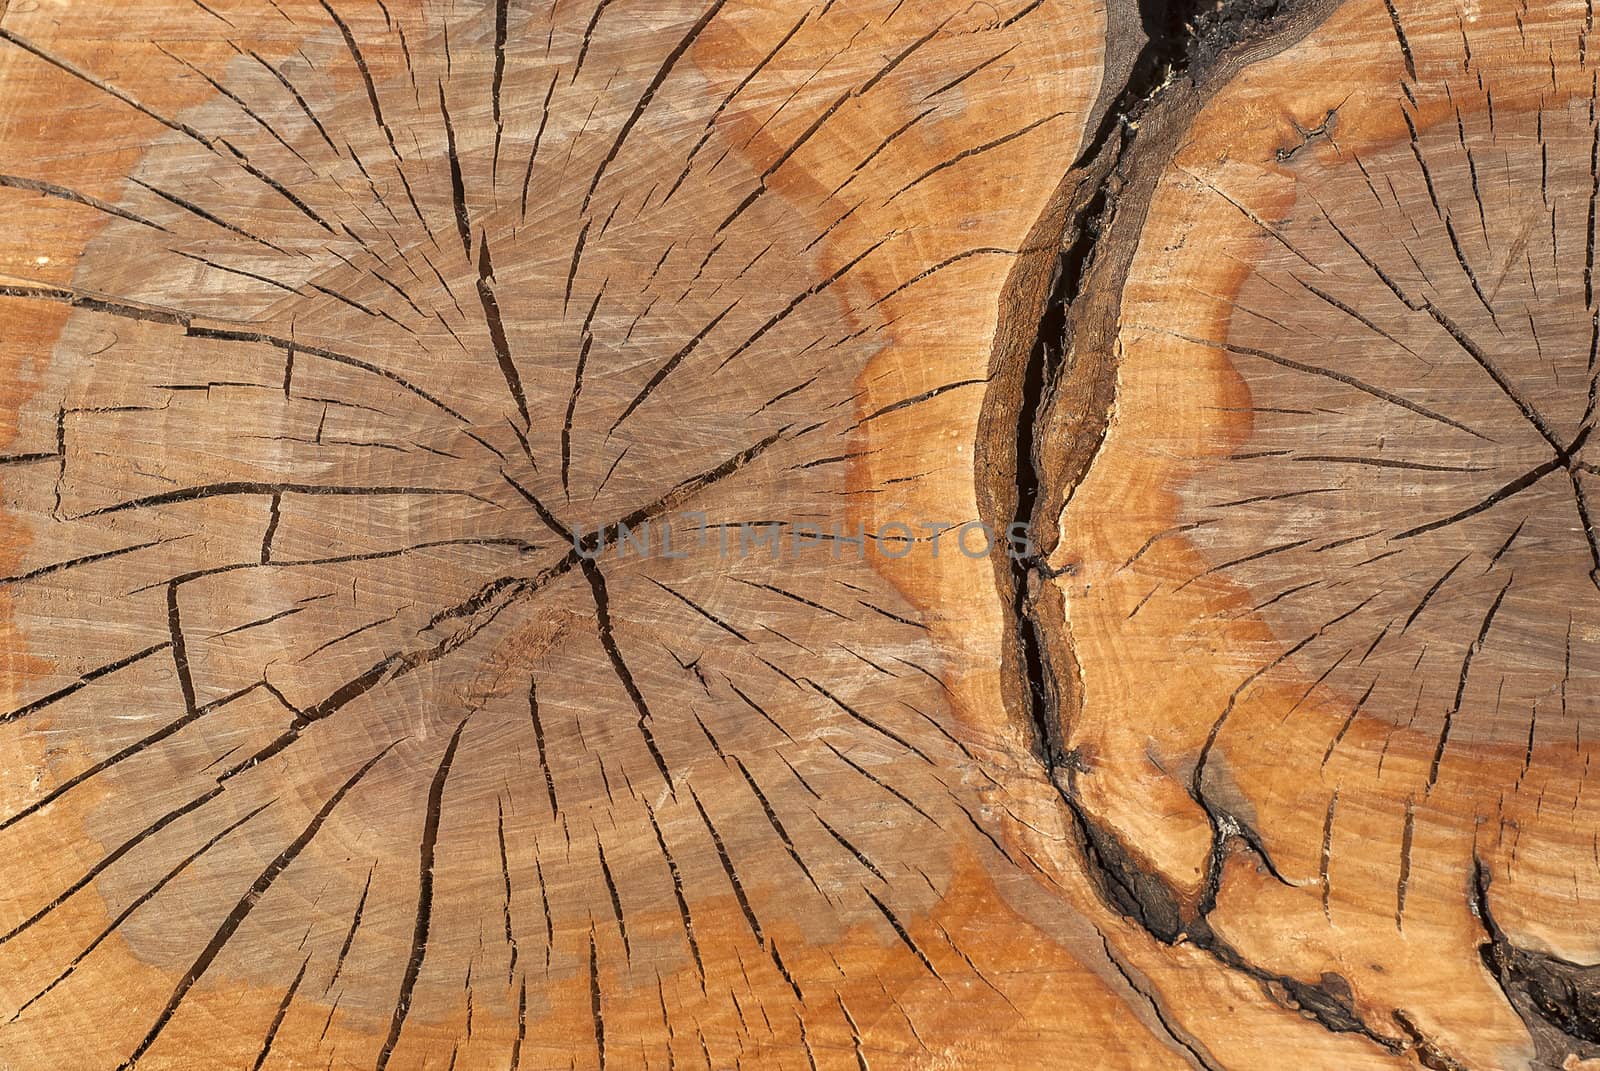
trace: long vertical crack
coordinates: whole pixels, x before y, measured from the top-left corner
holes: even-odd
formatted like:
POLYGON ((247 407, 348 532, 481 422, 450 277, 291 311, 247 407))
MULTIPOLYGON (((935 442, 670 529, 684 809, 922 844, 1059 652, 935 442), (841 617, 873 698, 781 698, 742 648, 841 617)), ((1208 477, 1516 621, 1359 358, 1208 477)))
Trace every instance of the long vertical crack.
MULTIPOLYGON (((1105 228, 1115 210, 1115 179, 1135 138, 1139 117, 1149 109, 1175 74, 1188 68, 1191 53, 1214 58, 1219 43, 1198 36, 1193 21, 1204 4, 1199 0, 1137 0, 1147 42, 1134 61, 1127 82, 1101 118, 1096 131, 1072 167, 1088 171, 1087 196, 1074 206, 1023 376, 1017 419, 1015 465, 1016 499, 1013 523, 1026 526, 1034 547, 1040 546, 1039 535, 1055 518, 1042 515, 1041 490, 1049 476, 1038 450, 1037 434, 1047 418, 1047 405, 1066 368, 1071 314, 1105 228)), ((1010 594, 1028 683, 1027 697, 1036 753, 1053 777, 1069 762, 1044 657, 1045 642, 1033 613, 1030 592, 1033 577, 1050 578, 1050 568, 1039 553, 1013 558, 1010 594)))
MULTIPOLYGON (((1129 154, 1145 117, 1174 81, 1196 81, 1235 46, 1263 35, 1305 4, 1305 0, 1228 0, 1220 5, 1194 0, 1137 0, 1147 40, 1121 92, 1106 111, 1090 141, 1072 166, 1088 174, 1072 210, 1034 342, 1022 375, 1016 419, 1014 524, 1027 526, 1035 552, 1013 560, 1005 596, 1009 600, 1026 687, 1022 694, 1035 754, 1072 817, 1087 870, 1106 903, 1164 944, 1184 942, 1207 951, 1224 965, 1262 984, 1330 1032, 1359 1034, 1390 1053, 1404 1051, 1408 1042, 1375 1032, 1356 1012, 1348 983, 1330 974, 1314 985, 1252 964, 1209 929, 1204 917, 1216 902, 1223 866, 1236 840, 1270 867, 1257 837, 1232 817, 1197 799, 1212 823, 1214 842, 1197 917, 1188 917, 1160 877, 1143 871, 1113 834, 1098 827, 1076 798, 1073 783, 1080 764, 1068 749, 1056 679, 1062 668, 1049 666, 1051 648, 1036 605, 1038 595, 1059 572, 1038 549, 1053 530, 1061 503, 1049 500, 1044 489, 1062 483, 1041 451, 1040 432, 1047 424, 1053 398, 1082 356, 1071 351, 1075 318, 1115 217, 1128 175, 1129 154)), ((1085 470, 1097 450, 1110 415, 1108 406, 1075 449, 1078 462, 1085 470)))

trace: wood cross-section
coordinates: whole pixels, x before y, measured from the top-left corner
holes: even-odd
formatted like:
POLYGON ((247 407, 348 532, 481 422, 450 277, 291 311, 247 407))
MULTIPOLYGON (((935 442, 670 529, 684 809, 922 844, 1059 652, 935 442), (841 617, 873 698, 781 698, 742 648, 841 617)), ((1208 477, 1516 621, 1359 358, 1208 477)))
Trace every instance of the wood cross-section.
POLYGON ((932 554, 929 525, 1005 524, 984 458, 1014 450, 1017 385, 1058 248, 1062 180, 1102 107, 1106 14, 1088 0, 961 2, 166 0, 119 5, 25 0, 0 21, 1 345, 6 363, 4 776, 0 1063, 21 1067, 832 1067, 942 1057, 997 1066, 1112 1037, 1126 1066, 1173 1063, 1160 1027, 1017 844, 1017 817, 1046 786, 1003 687, 1006 551, 932 554))
POLYGON ((1220 969, 1269 981, 1321 1023, 1440 1068, 1566 1067, 1600 1055, 1594 918, 1600 804, 1588 782, 1600 715, 1600 487, 1593 440, 1600 369, 1600 301, 1594 277, 1599 148, 1592 10, 1582 1, 1538 5, 1375 0, 1306 7, 1297 39, 1276 55, 1183 90, 1133 150, 1140 188, 1118 208, 1125 227, 1102 246, 1100 293, 1117 295, 1110 315, 1081 317, 1075 374, 1043 434, 1061 458, 1038 521, 1053 542, 1033 613, 1060 688, 1061 780, 1122 903, 1160 940, 1209 952, 1220 969))

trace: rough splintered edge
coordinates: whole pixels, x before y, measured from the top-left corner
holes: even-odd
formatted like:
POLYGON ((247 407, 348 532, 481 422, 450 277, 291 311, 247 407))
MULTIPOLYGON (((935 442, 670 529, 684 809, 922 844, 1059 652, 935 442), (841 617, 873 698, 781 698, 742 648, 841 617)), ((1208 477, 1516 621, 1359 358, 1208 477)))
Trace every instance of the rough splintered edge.
MULTIPOLYGON (((1059 749, 1060 703, 1047 662, 1051 646, 1038 624, 1033 605, 1059 571, 1047 564, 1056 543, 1053 521, 1094 458, 1114 398, 1079 415, 1094 423, 1072 429, 1091 433, 1061 435, 1072 406, 1063 404, 1062 392, 1074 375, 1108 353, 1106 327, 1115 323, 1132 244, 1120 255, 1101 246, 1103 237, 1140 231, 1160 169, 1176 147, 1176 138, 1204 101, 1207 91, 1226 81, 1247 63, 1292 45, 1328 16, 1338 0, 1216 0, 1211 10, 1193 13, 1205 0, 1190 0, 1167 11, 1167 0, 1137 0, 1147 32, 1165 30, 1147 38, 1130 65, 1121 91, 1095 108, 1098 129, 1070 167, 1078 179, 1068 193, 1057 261, 1026 367, 1016 374, 1022 391, 1014 409, 1017 459, 997 500, 1014 504, 1014 522, 1027 523, 1036 556, 1013 563, 1015 576, 1000 588, 1017 632, 1016 648, 1025 665, 1035 752, 1053 776, 1065 766, 1059 749), (1050 457, 1050 442, 1069 444, 1063 457, 1050 457), (1088 441, 1088 450, 1069 445, 1088 441), (1086 334, 1091 345, 1078 345, 1086 334)), ((1086 368, 1091 380, 1104 380, 1109 369, 1086 368)), ((1125 22, 1132 7, 1120 9, 1125 22)))
MULTIPOLYGON (((1120 312, 1121 290, 1136 242, 1116 240, 1140 234, 1159 178, 1189 123, 1216 89, 1250 63, 1289 48, 1323 21, 1341 0, 1223 0, 1191 21, 1169 17, 1166 34, 1148 42, 1124 90, 1105 116, 1105 125, 1073 167, 1081 176, 1070 197, 1053 286, 1042 313, 1031 361, 1039 362, 1017 412, 1018 441, 1032 470, 1015 472, 1019 520, 1029 521, 1039 556, 1020 564, 1008 604, 1025 675, 1026 730, 1033 736, 1033 748, 1070 813, 1084 867, 1109 908, 1136 921, 1156 941, 1197 946, 1331 1032, 1360 1035, 1390 1054, 1411 1048, 1433 1056, 1428 1039, 1390 1036, 1371 1027, 1357 1014, 1347 983, 1330 975, 1314 986, 1250 963, 1206 926, 1205 915, 1215 898, 1222 865, 1237 840, 1241 850, 1260 852, 1257 841, 1230 816, 1199 798, 1215 834, 1203 892, 1195 903, 1182 905, 1158 877, 1140 872, 1112 834, 1095 826, 1076 800, 1072 782, 1079 758, 1063 750, 1063 717, 1076 697, 1065 694, 1078 675, 1071 639, 1045 623, 1062 617, 1061 597, 1049 580, 1071 569, 1049 565, 1056 532, 1038 530, 1039 520, 1053 520, 1093 461, 1116 399, 1106 389, 1115 372, 1109 344, 1120 312)), ((1146 12, 1163 0, 1145 0, 1146 12)))

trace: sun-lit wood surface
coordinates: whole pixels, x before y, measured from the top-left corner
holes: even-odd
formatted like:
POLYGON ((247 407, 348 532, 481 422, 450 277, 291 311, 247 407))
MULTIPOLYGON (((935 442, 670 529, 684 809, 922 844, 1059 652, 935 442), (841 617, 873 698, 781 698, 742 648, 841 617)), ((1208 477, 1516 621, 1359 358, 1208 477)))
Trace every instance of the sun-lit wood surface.
POLYGON ((1305 0, 1258 24, 1239 2, 1173 19, 1127 0, 0 0, 0 1057, 0 1069, 1029 1069, 1543 1069, 1600 1067, 1600 818, 1586 788, 1600 708, 1600 294, 1596 294, 1600 44, 1585 0, 1305 0))
POLYGON ((1060 227, 1043 227, 1101 90, 1105 14, 1092 2, 945 3, 218 1, 106 5, 17 0, 0 21, 5 488, 4 888, 0 893, 0 1061, 9 1067, 831 1067, 927 1060, 1021 1066, 1113 1036, 1106 1063, 1178 1066, 1088 927, 1074 921, 1007 831, 1007 770, 1043 786, 1001 692, 1000 556, 884 554, 794 536, 980 519, 977 421, 1030 346, 1060 227), (582 556, 622 523, 672 522, 683 541, 697 512, 713 534, 673 553, 582 556), (717 536, 744 522, 776 522, 782 551, 720 552, 717 536))
POLYGON ((1596 908, 1600 804, 1590 783, 1600 705, 1596 418, 1596 53, 1592 12, 1582 1, 1541 4, 1366 0, 1336 5, 1302 40, 1194 94, 1139 162, 1153 191, 1112 245, 1125 259, 1115 320, 1080 334, 1077 394, 1111 399, 1089 416, 1062 403, 1052 433, 1075 464, 1060 466, 1050 591, 1038 604, 1065 695, 1061 712, 1071 791, 1107 867, 1151 934, 1211 953, 1219 968, 1270 976, 1320 1021, 1439 1068, 1561 1067, 1598 1054, 1596 908))

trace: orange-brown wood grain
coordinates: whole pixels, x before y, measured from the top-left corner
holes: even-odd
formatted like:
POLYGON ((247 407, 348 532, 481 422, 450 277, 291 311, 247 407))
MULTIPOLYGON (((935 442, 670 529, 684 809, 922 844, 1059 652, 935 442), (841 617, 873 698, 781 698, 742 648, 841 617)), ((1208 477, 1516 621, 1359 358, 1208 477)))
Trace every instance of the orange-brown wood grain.
POLYGON ((1586 789, 1594 676, 1595 543, 1586 452, 1593 411, 1593 87, 1586 6, 1377 2, 1331 5, 1321 23, 1277 54, 1216 77, 1150 147, 1147 196, 1126 241, 1115 326, 1098 323, 1079 340, 1115 396, 1057 521, 1052 599, 1041 601, 1040 622, 1073 672, 1062 714, 1077 807, 1166 940, 1209 950, 1223 966, 1291 979, 1287 992, 1324 1021, 1443 1067, 1552 1067, 1593 1056, 1591 913, 1596 817, 1586 789))
POLYGON ((1583 1068, 1600 1058, 1592 888, 1599 827, 1585 791, 1597 697, 1596 370, 1594 16, 1583 0, 1308 0, 1278 5, 1059 0, 136 0, 0 0, 0 924, 0 1068, 847 1068, 1583 1068))
POLYGON ((999 683, 1007 625, 991 557, 844 555, 826 541, 779 554, 579 555, 573 541, 699 511, 711 532, 752 521, 874 533, 887 522, 979 520, 974 440, 1007 293, 1025 289, 1011 332, 1025 349, 1059 230, 1039 229, 1101 96, 1106 16, 1095 4, 339 4, 13 4, 4 34, 7 343, 28 371, 8 409, 21 459, 6 467, 9 611, 6 746, 5 1061, 23 1067, 518 1066, 1037 1064, 1062 1047, 1098 1051, 1105 1066, 1181 1066, 1148 1010, 1014 842, 986 765, 1040 779, 999 683))

